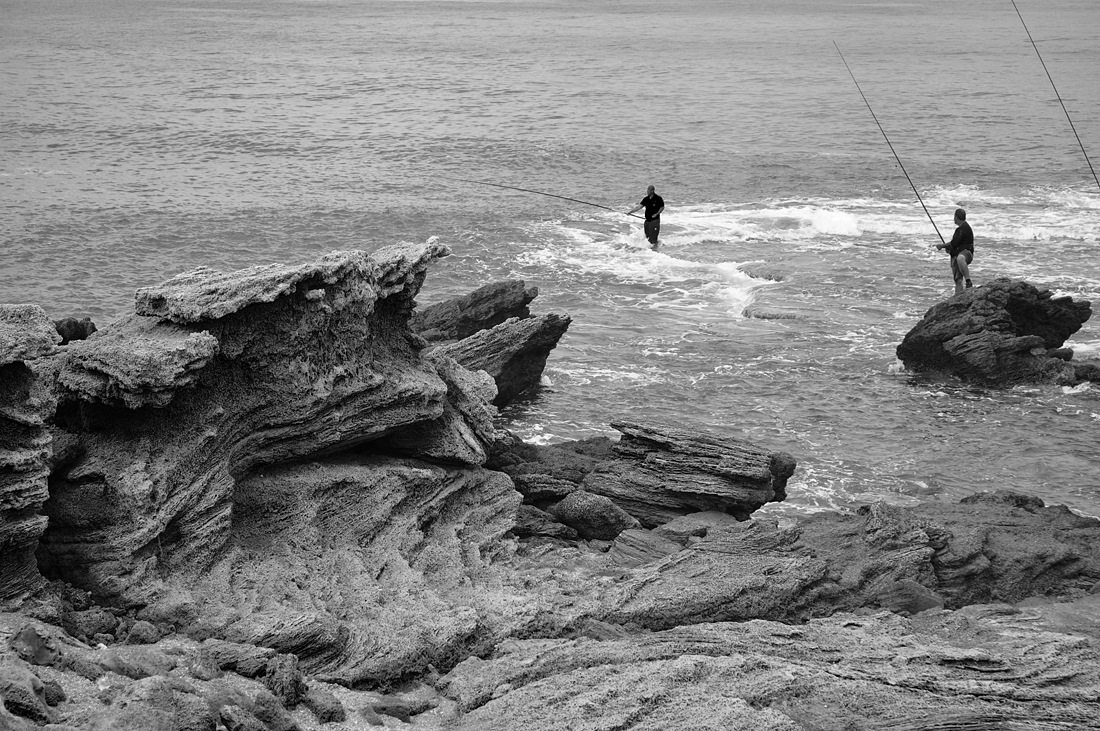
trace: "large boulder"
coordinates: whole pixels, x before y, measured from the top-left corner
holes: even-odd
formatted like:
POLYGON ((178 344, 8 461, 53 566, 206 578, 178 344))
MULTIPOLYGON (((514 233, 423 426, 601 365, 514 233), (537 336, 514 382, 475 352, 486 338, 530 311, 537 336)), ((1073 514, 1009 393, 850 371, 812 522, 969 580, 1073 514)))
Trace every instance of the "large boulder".
POLYGON ((915 372, 934 371, 958 376, 966 381, 995 386, 1050 380, 1071 383, 1089 379, 1096 368, 1068 363, 1060 349, 1067 339, 1081 328, 1091 315, 1091 303, 1066 297, 1054 297, 1050 291, 1038 289, 1027 282, 1002 278, 980 287, 972 288, 932 307, 897 347, 897 356, 908 370, 915 372))
POLYGON ((538 294, 538 287, 528 288, 522 280, 504 280, 485 285, 468 294, 416 309, 413 314, 410 323, 412 329, 430 342, 461 340, 482 330, 490 329, 512 318, 525 319, 531 315, 528 305, 538 294))
POLYGON ((17 602, 43 584, 35 558, 35 552, 47 522, 40 509, 48 496, 49 459, 51 454, 51 437, 46 425, 56 405, 49 383, 43 380, 35 368, 36 362, 54 353, 61 338, 43 309, 31 305, 0 305, 0 608, 17 602))

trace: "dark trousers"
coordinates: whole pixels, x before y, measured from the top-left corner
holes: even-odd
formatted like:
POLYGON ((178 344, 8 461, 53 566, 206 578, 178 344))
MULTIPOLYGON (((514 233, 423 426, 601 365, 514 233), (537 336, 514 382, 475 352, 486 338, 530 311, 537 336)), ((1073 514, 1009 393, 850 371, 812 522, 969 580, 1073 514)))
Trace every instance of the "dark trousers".
POLYGON ((656 245, 658 242, 658 237, 660 229, 660 221, 659 217, 654 219, 647 219, 644 223, 644 232, 646 237, 650 243, 656 245))

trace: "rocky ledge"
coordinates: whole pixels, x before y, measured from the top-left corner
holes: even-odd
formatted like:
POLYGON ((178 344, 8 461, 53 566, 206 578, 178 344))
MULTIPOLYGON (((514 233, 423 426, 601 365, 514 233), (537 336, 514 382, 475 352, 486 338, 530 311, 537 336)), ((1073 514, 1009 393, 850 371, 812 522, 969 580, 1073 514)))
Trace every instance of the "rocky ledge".
POLYGON ((502 282, 427 308, 416 303, 431 263, 447 250, 433 241, 373 252, 336 252, 304 267, 266 266, 226 274, 203 268, 138 292, 133 315, 67 339, 37 306, 0 306, 0 611, 0 728, 273 731, 407 726, 464 729, 871 728, 1086 727, 1099 699, 1100 522, 1021 494, 997 493, 903 509, 880 503, 790 523, 759 516, 761 507, 783 499, 797 462, 785 452, 679 425, 611 422, 621 436, 534 447, 511 436, 494 407, 537 389, 546 357, 570 324, 567 315, 530 313, 536 291, 521 282, 502 282))

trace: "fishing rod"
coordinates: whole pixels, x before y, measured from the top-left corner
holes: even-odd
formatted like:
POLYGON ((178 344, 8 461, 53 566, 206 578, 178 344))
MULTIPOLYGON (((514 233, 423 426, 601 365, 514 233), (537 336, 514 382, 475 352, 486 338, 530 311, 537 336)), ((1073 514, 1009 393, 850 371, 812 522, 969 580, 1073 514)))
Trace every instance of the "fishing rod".
POLYGON ((596 207, 631 217, 642 219, 644 217, 633 214, 620 211, 603 205, 582 200, 525 188, 455 177, 441 176, 445 179, 520 191, 561 199, 596 207))
POLYGON ((1063 101, 1046 66, 1014 0, 1012 0, 1012 4, 1017 13, 1033 47, 1054 90, 1065 115, 1076 138, 1092 174, 1099 188, 1100 186, 1100 180, 1086 152, 1083 144, 1072 121, 1063 101))
POLYGON ((942 243, 946 244, 945 240, 940 232, 909 175, 906 171, 901 161, 873 110, 839 48, 834 40, 834 45, 840 55, 841 59, 852 78, 863 99, 895 158, 910 184, 917 198, 937 233, 942 243))

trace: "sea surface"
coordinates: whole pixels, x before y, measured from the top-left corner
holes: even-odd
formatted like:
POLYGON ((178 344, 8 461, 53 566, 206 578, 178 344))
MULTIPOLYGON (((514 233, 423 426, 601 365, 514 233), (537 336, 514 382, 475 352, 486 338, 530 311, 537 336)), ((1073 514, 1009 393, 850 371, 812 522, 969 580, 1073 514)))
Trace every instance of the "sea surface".
MULTIPOLYGON (((1010 275, 1100 306, 1100 191, 1080 146, 1100 163, 1100 8, 1094 0, 1016 0, 1039 55, 1010 0, 875 2, 815 0, 216 0, 0 0, 0 303, 38 303, 54 317, 89 315, 102 326, 133 307, 134 291, 200 265, 229 270, 265 263, 305 263, 335 249, 364 249, 437 237, 453 251, 430 272, 420 301, 434 302, 501 278, 520 278, 540 289, 533 311, 568 313, 573 325, 550 357, 541 393, 503 413, 508 427, 539 444, 616 433, 608 423, 620 419, 706 430, 791 452, 799 462, 786 502, 763 511, 783 514, 852 507, 879 498, 905 505, 1005 487, 1100 516, 1100 388, 1040 386, 993 391, 906 373, 894 348, 928 308, 952 294, 947 256, 933 246, 951 235, 953 209, 964 206, 976 234, 975 284, 1010 275), (660 248, 649 250, 637 219, 626 216, 651 183, 666 200, 660 248), (521 187, 578 201, 466 182, 458 178, 521 187)), ((1100 356, 1100 313, 1068 342, 1079 355, 1100 356)))

